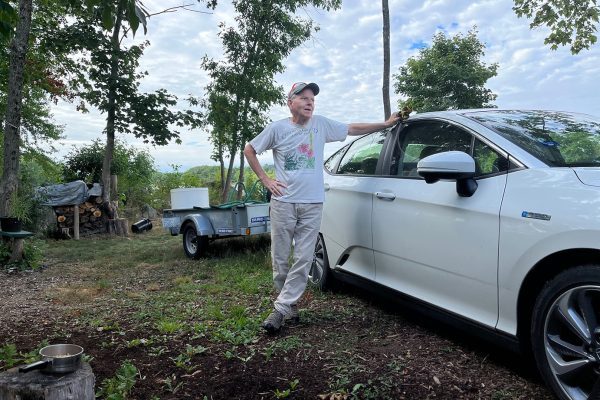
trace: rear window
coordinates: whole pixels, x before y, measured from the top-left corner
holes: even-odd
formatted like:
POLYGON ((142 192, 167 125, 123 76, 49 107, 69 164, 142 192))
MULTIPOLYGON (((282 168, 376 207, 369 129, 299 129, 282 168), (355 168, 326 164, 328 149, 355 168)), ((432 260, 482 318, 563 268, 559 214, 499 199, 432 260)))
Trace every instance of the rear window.
POLYGON ((470 118, 493 130, 508 140, 519 146, 549 166, 558 167, 600 166, 600 119, 589 115, 563 112, 541 111, 513 111, 492 110, 466 113, 466 117, 470 118))

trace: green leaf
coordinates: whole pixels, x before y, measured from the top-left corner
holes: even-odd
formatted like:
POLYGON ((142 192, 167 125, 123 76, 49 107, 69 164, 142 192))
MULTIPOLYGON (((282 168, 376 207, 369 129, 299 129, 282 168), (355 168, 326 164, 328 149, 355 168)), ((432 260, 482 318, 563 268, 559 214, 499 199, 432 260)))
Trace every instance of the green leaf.
POLYGON ((102 20, 103 28, 107 30, 111 30, 113 28, 114 24, 114 19, 113 15, 112 10, 110 6, 105 6, 102 10, 102 20))
POLYGON ((139 24, 140 21, 138 15, 137 17, 136 9, 135 0, 130 0, 128 3, 127 11, 126 16, 134 36, 138 28, 139 24))
POLYGON ((147 34, 147 19, 144 10, 136 4, 135 7, 135 13, 139 20, 142 24, 144 29, 144 34, 147 34))

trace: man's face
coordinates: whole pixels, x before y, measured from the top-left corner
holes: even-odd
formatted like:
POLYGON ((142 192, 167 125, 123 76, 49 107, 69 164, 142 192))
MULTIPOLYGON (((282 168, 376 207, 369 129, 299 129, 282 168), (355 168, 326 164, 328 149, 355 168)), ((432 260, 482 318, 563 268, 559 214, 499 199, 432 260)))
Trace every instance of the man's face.
POLYGON ((311 89, 307 88, 303 90, 303 91, 296 95, 290 100, 288 100, 288 105, 293 116, 299 116, 305 119, 311 118, 314 110, 314 105, 315 97, 311 89))

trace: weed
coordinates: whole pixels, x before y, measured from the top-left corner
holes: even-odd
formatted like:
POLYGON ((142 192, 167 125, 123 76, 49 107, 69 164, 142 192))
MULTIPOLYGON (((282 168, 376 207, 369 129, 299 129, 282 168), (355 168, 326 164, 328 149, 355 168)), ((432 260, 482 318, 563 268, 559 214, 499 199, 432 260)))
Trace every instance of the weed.
POLYGON ((130 361, 125 361, 117 371, 114 377, 105 379, 102 383, 100 391, 96 393, 96 397, 102 397, 108 400, 125 400, 136 382, 136 376, 139 374, 137 369, 130 361))
POLYGON ((335 366, 335 371, 330 379, 329 384, 330 389, 334 392, 338 392, 347 393, 347 388, 356 374, 365 371, 365 367, 359 362, 358 362, 356 357, 346 357, 338 359, 339 364, 335 366))
POLYGON ((273 356, 277 353, 281 352, 286 353, 291 350, 299 348, 303 346, 311 346, 303 343, 299 337, 295 336, 289 336, 277 341, 272 342, 269 346, 265 348, 263 353, 262 353, 265 357, 265 361, 270 361, 273 356))
POLYGON ((19 361, 17 349, 15 345, 10 343, 8 343, 0 347, 0 361, 3 365, 1 366, 7 369, 12 368, 19 361))
POLYGON ((164 384, 166 390, 173 394, 176 394, 183 385, 183 382, 175 383, 176 379, 175 375, 170 376, 172 377, 168 377, 163 380, 163 384, 164 384))
POLYGON ((156 328, 160 333, 165 334, 173 334, 183 329, 183 323, 179 322, 180 321, 165 320, 157 321, 156 328))
POLYGON ((148 354, 151 356, 156 357, 158 357, 165 353, 167 350, 167 348, 163 346, 158 346, 154 347, 151 347, 148 354))
POLYGON ((491 400, 507 400, 512 399, 516 397, 514 393, 512 391, 508 390, 497 390, 492 393, 491 400))
POLYGON ((139 339, 133 339, 129 341, 126 342, 126 347, 130 348, 135 347, 142 345, 147 346, 153 344, 153 339, 148 339, 143 338, 139 339))
POLYGON ((171 359, 177 367, 184 369, 188 373, 193 371, 194 367, 192 364, 191 360, 193 356, 206 352, 207 348, 200 345, 195 347, 187 344, 184 352, 180 354, 176 357, 171 359))
POLYGON ((205 337, 208 331, 208 325, 199 323, 194 323, 191 328, 191 332, 193 335, 191 339, 193 340, 205 337))
POLYGON ((298 379, 292 380, 294 381, 289 382, 289 387, 284 390, 281 391, 277 388, 274 392, 274 394, 277 399, 281 399, 289 397, 289 396, 297 387, 299 383, 298 379))
POLYGON ((245 307, 239 305, 235 305, 230 308, 227 315, 223 315, 223 321, 217 324, 213 333, 213 340, 222 341, 235 345, 246 345, 256 341, 258 331, 260 324, 260 319, 248 317, 247 312, 245 307))
POLYGON ((104 279, 100 279, 96 284, 97 288, 101 290, 106 290, 111 288, 112 286, 112 285, 108 280, 104 279))
POLYGON ((190 284, 193 283, 193 280, 191 276, 177 276, 179 277, 175 277, 173 281, 177 286, 185 286, 190 284))
POLYGON ((9 244, 2 242, 0 245, 0 266, 4 266, 6 269, 23 271, 24 270, 37 270, 42 266, 42 262, 44 258, 44 252, 47 246, 45 242, 38 239, 32 238, 25 241, 23 249, 23 258, 19 261, 9 261, 12 253, 12 249, 9 244))

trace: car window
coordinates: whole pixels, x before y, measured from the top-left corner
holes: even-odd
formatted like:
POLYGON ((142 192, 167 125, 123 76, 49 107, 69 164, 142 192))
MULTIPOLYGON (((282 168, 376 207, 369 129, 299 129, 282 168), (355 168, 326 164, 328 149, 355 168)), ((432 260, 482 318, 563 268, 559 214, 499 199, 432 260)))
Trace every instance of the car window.
POLYGON ((334 170, 338 162, 344 154, 347 149, 349 146, 348 144, 337 151, 325 161, 324 166, 327 171, 334 174, 334 170))
POLYGON ((508 170, 509 163, 507 158, 503 156, 477 138, 475 140, 473 150, 473 157, 475 161, 476 171, 476 177, 484 175, 500 173, 508 170))
POLYGON ((429 122, 419 122, 407 126, 400 132, 398 144, 394 155, 392 159, 392 169, 391 174, 403 177, 419 177, 417 170, 417 163, 422 159, 436 153, 455 150, 470 153, 471 145, 473 138, 469 133, 453 125, 447 123, 436 121, 429 122))
POLYGON ((525 150, 546 164, 553 167, 596 167, 600 165, 600 119, 582 114, 548 111, 489 110, 467 113, 465 116, 477 121, 525 150))
POLYGON ((400 133, 392 158, 389 175, 412 178, 420 178, 417 172, 417 165, 420 160, 428 156, 442 152, 451 151, 462 151, 474 157, 476 169, 476 177, 498 173, 508 170, 508 159, 468 132, 454 125, 438 121, 431 121, 427 122, 417 122, 404 128, 400 133))
POLYGON ((343 156, 336 173, 340 174, 367 175, 375 175, 376 168, 388 130, 370 134, 362 137, 353 142, 348 150, 343 156))

